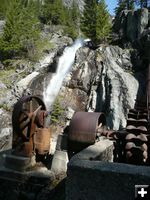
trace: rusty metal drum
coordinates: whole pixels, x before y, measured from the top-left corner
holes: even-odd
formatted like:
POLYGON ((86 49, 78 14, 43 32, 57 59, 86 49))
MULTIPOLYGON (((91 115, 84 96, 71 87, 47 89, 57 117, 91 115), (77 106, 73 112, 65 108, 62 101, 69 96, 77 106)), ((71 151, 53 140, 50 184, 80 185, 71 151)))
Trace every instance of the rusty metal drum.
POLYGON ((48 128, 38 128, 35 135, 34 136, 34 146, 37 151, 40 155, 43 155, 49 153, 50 147, 50 136, 51 138, 50 129, 48 128))
POLYGON ((70 123, 69 134, 69 141, 77 144, 76 148, 83 144, 88 145, 86 146, 91 145, 95 143, 97 131, 97 127, 101 124, 103 127, 106 123, 106 119, 104 113, 94 112, 76 112, 73 117, 70 123))

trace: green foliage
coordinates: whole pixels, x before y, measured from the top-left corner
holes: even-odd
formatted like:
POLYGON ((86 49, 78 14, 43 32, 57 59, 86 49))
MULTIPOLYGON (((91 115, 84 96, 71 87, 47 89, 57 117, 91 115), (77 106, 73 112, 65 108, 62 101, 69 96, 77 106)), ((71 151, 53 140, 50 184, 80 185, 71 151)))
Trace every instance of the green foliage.
POLYGON ((11 109, 7 104, 3 103, 4 104, 0 104, 0 108, 6 110, 7 111, 11 111, 11 109))
POLYGON ((58 97, 55 102, 53 106, 53 109, 51 115, 51 121, 53 124, 57 124, 62 125, 62 124, 64 120, 65 114, 65 110, 61 104, 61 99, 62 101, 61 97, 58 97))
POLYGON ((134 6, 135 0, 118 0, 117 7, 116 6, 115 11, 116 15, 117 15, 122 11, 126 9, 129 10, 133 10, 134 8, 134 6))
POLYGON ((85 2, 85 7, 84 11, 83 16, 81 19, 81 29, 85 35, 86 36, 93 40, 94 42, 98 43, 109 38, 109 35, 111 30, 111 26, 108 12, 106 8, 105 0, 101 0, 99 1, 95 0, 91 0, 90 2, 87 0, 85 2))
POLYGON ((5 85, 9 87, 11 84, 11 77, 12 75, 15 71, 16 70, 11 68, 7 70, 0 70, 0 81, 4 83, 5 85))
POLYGON ((97 14, 96 29, 96 42, 105 41, 107 41, 110 37, 111 25, 109 17, 109 15, 106 9, 107 9, 107 7, 104 0, 101 0, 97 5, 97 14))
POLYGON ((83 16, 81 19, 81 29, 85 35, 93 40, 96 40, 96 20, 97 22, 96 12, 94 11, 98 10, 96 8, 97 4, 96 6, 96 0, 90 0, 92 1, 85 0, 85 5, 84 9, 83 16))
POLYGON ((66 18, 63 25, 64 25, 64 30, 65 34, 66 34, 74 39, 77 38, 79 31, 79 20, 80 16, 79 9, 76 3, 73 0, 72 8, 68 9, 67 8, 65 12, 66 14, 66 18))
POLYGON ((29 54, 34 52, 35 47, 35 43, 39 38, 39 30, 37 12, 36 8, 36 4, 32 1, 30 0, 29 2, 24 0, 14 0, 10 2, 9 7, 6 14, 6 23, 4 28, 4 32, 1 38, 0 39, 0 52, 3 56, 3 59, 7 59, 16 56, 29 54))
POLYGON ((6 13, 10 3, 12 0, 0 0, 0 19, 4 19, 6 15, 6 13))
POLYGON ((54 0, 56 1, 50 0, 45 0, 44 6, 43 4, 40 15, 40 17, 43 23, 44 22, 46 24, 53 24, 58 25, 59 23, 59 25, 64 23, 65 19, 65 8, 62 2, 62 0, 54 0))
POLYGON ((58 25, 62 25, 64 28, 64 32, 73 38, 76 38, 78 33, 79 21, 80 14, 79 13, 79 9, 77 5, 74 0, 72 5, 71 9, 66 8, 63 4, 62 0, 54 0, 56 1, 50 0, 46 0, 44 5, 42 7, 40 14, 40 18, 43 23, 47 24, 58 25))

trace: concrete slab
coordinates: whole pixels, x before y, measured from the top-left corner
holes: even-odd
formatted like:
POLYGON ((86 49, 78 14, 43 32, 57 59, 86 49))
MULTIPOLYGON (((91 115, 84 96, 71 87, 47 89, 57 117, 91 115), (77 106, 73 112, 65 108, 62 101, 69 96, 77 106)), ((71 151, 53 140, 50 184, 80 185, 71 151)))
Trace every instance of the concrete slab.
POLYGON ((82 151, 71 159, 68 165, 67 175, 66 190, 66 200, 131 200, 135 199, 135 185, 145 185, 150 184, 150 167, 142 166, 129 165, 120 163, 114 163, 110 162, 112 153, 112 144, 107 141, 100 141, 94 145, 90 146, 86 149, 82 151), (108 155, 109 159, 106 159, 108 155))
POLYGON ((66 173, 67 171, 67 165, 69 160, 68 159, 68 153, 65 151, 60 151, 56 150, 54 154, 54 156, 52 162, 51 170, 56 174, 66 173))
POLYGON ((73 159, 76 160, 74 159, 85 160, 91 160, 110 161, 110 163, 113 159, 113 150, 114 148, 113 141, 111 141, 107 139, 101 139, 101 140, 97 142, 93 145, 91 145, 87 148, 83 150, 79 153, 74 156, 73 159))

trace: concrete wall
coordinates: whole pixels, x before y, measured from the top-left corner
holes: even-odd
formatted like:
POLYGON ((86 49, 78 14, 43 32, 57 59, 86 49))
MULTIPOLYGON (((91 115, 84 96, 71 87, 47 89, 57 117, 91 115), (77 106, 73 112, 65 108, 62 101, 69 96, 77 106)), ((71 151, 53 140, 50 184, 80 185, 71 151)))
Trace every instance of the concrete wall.
MULTIPOLYGON (((72 158, 68 165, 66 188, 66 200, 133 200, 135 195, 134 189, 135 185, 143 185, 150 184, 150 167, 138 166, 129 165, 125 164, 114 163, 92 159, 88 159, 92 156, 87 156, 88 152, 92 155, 94 145, 88 148, 72 158)), ((105 147, 104 153, 109 152, 109 156, 110 154, 111 144, 105 147)), ((103 152, 98 152, 103 155, 103 152)))

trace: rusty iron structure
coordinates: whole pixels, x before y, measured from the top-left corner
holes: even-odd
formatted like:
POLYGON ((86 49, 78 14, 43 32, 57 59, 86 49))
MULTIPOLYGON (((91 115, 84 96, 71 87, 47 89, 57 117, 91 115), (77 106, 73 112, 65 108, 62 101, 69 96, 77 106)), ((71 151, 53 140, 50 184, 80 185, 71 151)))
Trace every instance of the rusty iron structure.
POLYGON ((30 157, 36 153, 40 154, 41 155, 48 153, 50 148, 50 129, 45 127, 45 120, 48 114, 46 110, 45 104, 43 102, 39 97, 35 96, 25 96, 18 100, 18 101, 15 105, 13 111, 12 117, 13 133, 13 145, 12 143, 13 150, 13 154, 21 156, 30 157))
POLYGON ((104 128, 106 125, 106 118, 104 113, 92 112, 76 112, 73 117, 70 123, 69 129, 69 133, 68 137, 69 141, 69 150, 76 152, 80 151, 90 145, 94 144, 96 140, 99 137, 100 133, 99 129, 100 130, 103 132, 105 128, 104 128))
POLYGON ((135 103, 134 109, 130 109, 128 113, 127 123, 126 127, 124 131, 119 131, 115 133, 114 133, 113 137, 116 141, 115 146, 115 161, 120 162, 139 165, 150 165, 150 148, 149 150, 150 144, 150 65, 149 63, 147 80, 146 87, 146 95, 143 97, 137 99, 135 103))

